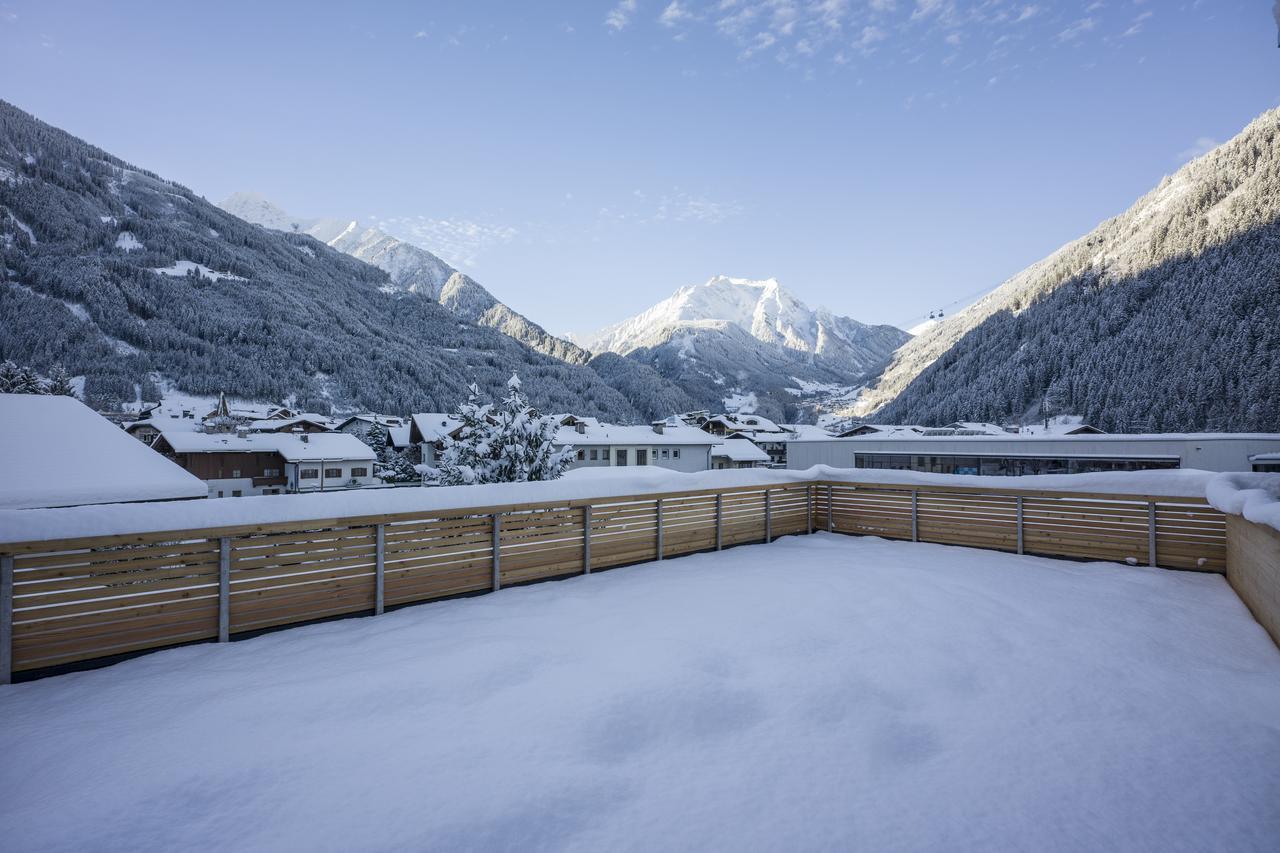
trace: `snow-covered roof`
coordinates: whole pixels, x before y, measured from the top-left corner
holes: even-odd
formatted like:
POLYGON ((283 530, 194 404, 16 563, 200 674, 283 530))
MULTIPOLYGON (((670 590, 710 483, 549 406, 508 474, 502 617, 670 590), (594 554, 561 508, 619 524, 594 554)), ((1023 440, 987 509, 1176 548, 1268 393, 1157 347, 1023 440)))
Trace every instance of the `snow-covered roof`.
POLYGON ((711 454, 713 458, 717 457, 726 458, 735 462, 768 462, 770 458, 766 452, 757 447, 754 443, 747 439, 735 438, 737 439, 728 439, 712 447, 711 454))
POLYGON ((346 433, 321 433, 297 435, 289 433, 255 433, 244 436, 227 433, 177 433, 163 435, 163 441, 176 453, 243 452, 277 452, 288 462, 307 461, 334 461, 338 460, 371 461, 375 459, 374 451, 356 437, 346 433))
POLYGON ((273 431, 282 431, 287 432, 290 428, 306 423, 330 429, 331 425, 329 420, 319 416, 301 415, 288 418, 270 418, 251 421, 248 425, 249 430, 262 432, 273 431))
POLYGON ((801 440, 824 439, 833 437, 831 433, 819 426, 810 424, 780 424, 780 426, 792 434, 792 440, 801 440))
POLYGON ((62 396, 0 394, 0 504, 0 508, 19 509, 122 502, 206 498, 209 486, 72 397, 62 396))
POLYGON ((391 416, 374 413, 359 413, 339 420, 335 428, 342 429, 354 422, 359 422, 372 425, 374 423, 390 428, 405 426, 404 419, 398 416, 391 416))
POLYGON ((388 441, 390 446, 398 448, 408 447, 410 440, 410 434, 411 428, 408 424, 401 426, 391 426, 387 428, 388 441))
POLYGON ((416 413, 412 416, 412 423, 426 442, 433 442, 442 440, 458 428, 462 422, 448 413, 416 413))
POLYGON ((708 422, 721 422, 727 429, 746 433, 757 432, 784 432, 782 428, 770 419, 754 414, 721 414, 710 418, 708 422))
POLYGON ((975 435, 998 436, 1011 434, 998 425, 984 422, 953 422, 943 427, 937 428, 924 428, 924 435, 931 437, 953 435, 975 435))
POLYGON ((596 445, 697 445, 708 446, 718 443, 718 439, 697 428, 684 425, 664 427, 662 433, 656 432, 653 427, 640 425, 628 426, 609 424, 586 426, 584 433, 573 427, 562 427, 557 430, 555 443, 559 445, 587 446, 596 445))
POLYGON ((1280 462, 1280 452, 1269 452, 1267 453, 1263 453, 1255 454, 1249 457, 1251 462, 1280 462))

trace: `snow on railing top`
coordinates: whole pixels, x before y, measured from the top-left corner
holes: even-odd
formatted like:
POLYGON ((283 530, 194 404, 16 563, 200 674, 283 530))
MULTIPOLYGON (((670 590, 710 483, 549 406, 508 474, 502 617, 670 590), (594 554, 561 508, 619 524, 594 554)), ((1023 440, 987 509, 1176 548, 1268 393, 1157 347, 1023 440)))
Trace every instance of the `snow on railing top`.
POLYGON ((350 518, 530 505, 761 486, 778 486, 826 481, 973 489, 977 491, 1031 491, 1202 499, 1213 473, 1189 469, 1011 477, 959 475, 815 466, 806 470, 745 469, 680 473, 654 467, 580 469, 556 481, 455 487, 366 489, 314 494, 245 497, 156 503, 142 503, 0 511, 0 544, 177 531, 214 529, 313 521, 330 527, 350 518))
POLYGON ((1212 477, 1206 489, 1206 497, 1211 506, 1224 513, 1240 515, 1250 522, 1266 525, 1280 531, 1280 475, 1269 473, 1223 473, 1212 477))

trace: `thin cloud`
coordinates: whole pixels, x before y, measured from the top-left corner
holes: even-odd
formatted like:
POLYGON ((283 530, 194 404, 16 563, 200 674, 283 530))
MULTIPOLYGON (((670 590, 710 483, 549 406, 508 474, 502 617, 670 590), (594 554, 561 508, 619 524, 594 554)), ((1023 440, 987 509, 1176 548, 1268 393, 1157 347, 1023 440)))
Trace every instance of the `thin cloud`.
POLYGON ((678 26, 682 23, 692 19, 693 15, 678 0, 674 0, 663 10, 658 19, 659 23, 666 27, 670 28, 678 26))
POLYGON ((605 26, 615 31, 620 31, 628 26, 637 9, 637 0, 621 0, 605 17, 605 26))
POLYGON ((1183 162, 1197 158, 1206 154, 1220 145, 1221 143, 1213 138, 1205 136, 1196 139, 1192 145, 1178 154, 1178 159, 1183 162))
POLYGON ((376 227, 385 232, 426 249, 454 266, 475 269, 483 256, 492 250, 515 240, 520 231, 504 224, 463 219, 436 219, 424 216, 376 219, 376 227))

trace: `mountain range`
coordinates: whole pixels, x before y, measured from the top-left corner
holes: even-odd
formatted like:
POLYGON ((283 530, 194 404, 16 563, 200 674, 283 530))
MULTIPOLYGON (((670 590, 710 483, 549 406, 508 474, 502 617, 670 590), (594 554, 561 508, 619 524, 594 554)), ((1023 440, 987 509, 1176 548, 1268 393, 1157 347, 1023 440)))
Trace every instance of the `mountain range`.
POLYGON ((279 401, 318 411, 365 409, 398 412, 452 409, 475 383, 494 396, 517 371, 536 406, 632 423, 694 408, 754 410, 776 419, 796 420, 821 410, 878 422, 1020 421, 1070 413, 1110 431, 1280 430, 1280 109, 1265 113, 1231 141, 1183 167, 1121 214, 1017 274, 963 311, 905 332, 810 308, 775 281, 720 277, 682 289, 642 313, 572 341, 552 335, 431 252, 349 219, 297 219, 259 196, 240 192, 218 208, 180 185, 133 166, 0 100, 0 356, 47 373, 56 363, 84 377, 87 400, 103 409, 157 396, 160 385, 196 394, 279 401))
POLYGON ((1259 116, 1235 138, 1180 168, 1125 211, 1012 277, 967 309, 929 326, 895 353, 889 367, 846 413, 871 421, 939 424, 958 420, 1019 421, 1070 411, 1109 431, 1280 431, 1280 175, 1280 109, 1259 116))
POLYGON ((584 337, 579 342, 592 352, 613 352, 648 365, 678 383, 696 397, 720 402, 752 395, 754 410, 772 417, 793 419, 805 389, 856 385, 875 377, 894 351, 911 337, 893 325, 870 326, 821 308, 811 309, 775 279, 757 280, 717 276, 701 284, 688 286, 639 314, 584 337))
MULTIPOLYGON (((398 279, 303 232, 273 230, 246 223, 176 184, 132 165, 0 101, 0 338, 0 356, 45 371, 56 363, 85 378, 85 397, 100 408, 114 408, 129 400, 158 398, 160 383, 194 394, 217 395, 221 390, 245 399, 282 400, 316 411, 367 409, 391 412, 450 410, 466 397, 470 382, 492 395, 500 395, 511 372, 519 372, 533 403, 545 411, 572 411, 623 422, 645 420, 696 405, 689 395, 645 366, 616 357, 601 357, 589 365, 550 356, 495 328, 502 320, 477 322, 503 313, 488 296, 451 271, 436 291, 447 264, 398 279)), ((329 238, 384 259, 418 254, 359 234, 349 245, 339 233, 329 238)))

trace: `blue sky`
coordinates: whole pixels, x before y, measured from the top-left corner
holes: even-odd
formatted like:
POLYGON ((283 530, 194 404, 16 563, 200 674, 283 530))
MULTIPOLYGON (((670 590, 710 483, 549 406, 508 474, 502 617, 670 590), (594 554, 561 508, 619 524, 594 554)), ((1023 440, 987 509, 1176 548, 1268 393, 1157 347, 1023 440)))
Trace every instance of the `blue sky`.
POLYGON ((216 201, 237 190, 258 190, 299 216, 351 216, 421 244, 473 275, 499 297, 555 332, 587 330, 617 320, 712 274, 777 278, 804 300, 867 321, 909 325, 931 309, 973 297, 1124 208, 1192 155, 1230 137, 1257 114, 1280 103, 1280 66, 1270 0, 707 0, 614 0, 597 3, 465 2, 360 4, 0 1, 0 97, 216 201))

